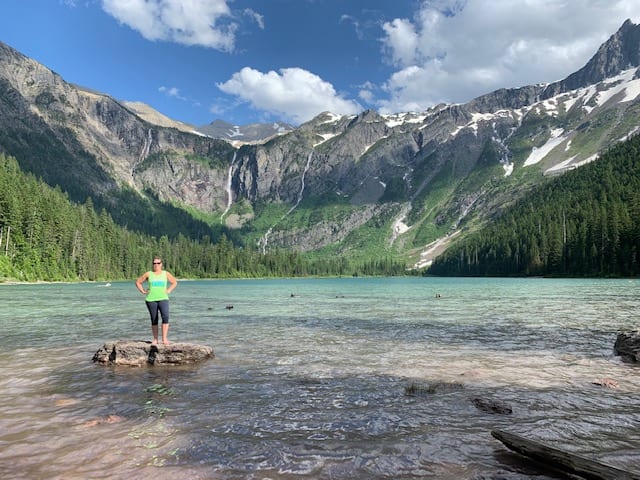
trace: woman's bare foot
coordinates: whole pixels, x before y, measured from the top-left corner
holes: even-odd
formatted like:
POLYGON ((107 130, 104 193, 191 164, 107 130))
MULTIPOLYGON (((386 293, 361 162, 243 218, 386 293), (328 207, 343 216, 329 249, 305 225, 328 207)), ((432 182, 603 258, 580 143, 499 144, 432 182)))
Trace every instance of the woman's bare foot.
POLYGON ((164 345, 168 345, 170 342, 166 339, 164 339, 163 342, 164 345))
POLYGON ((155 339, 151 342, 151 345, 158 345, 158 341, 159 340, 155 339))

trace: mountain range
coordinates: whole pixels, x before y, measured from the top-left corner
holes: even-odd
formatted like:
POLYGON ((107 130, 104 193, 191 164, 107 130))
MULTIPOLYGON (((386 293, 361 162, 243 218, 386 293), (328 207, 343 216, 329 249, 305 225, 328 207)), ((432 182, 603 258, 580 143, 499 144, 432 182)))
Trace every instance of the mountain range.
POLYGON ((369 110, 354 116, 340 116, 326 112, 297 127, 282 123, 235 126, 219 120, 198 128, 168 118, 144 104, 119 101, 109 95, 69 83, 44 66, 0 42, 0 151, 15 157, 22 168, 63 189, 76 201, 92 200, 130 228, 143 228, 144 222, 123 213, 131 202, 149 201, 179 209, 212 226, 223 229, 243 244, 310 252, 320 255, 378 258, 386 256, 406 259, 408 266, 422 268, 450 242, 491 221, 501 211, 550 178, 595 160, 603 151, 640 130, 640 27, 628 20, 598 50, 585 66, 561 81, 493 91, 464 104, 440 104, 425 111, 383 115, 369 110))
POLYGON ((219 119, 215 120, 209 124, 196 127, 179 121, 173 120, 141 102, 123 102, 125 106, 134 112, 138 116, 152 124, 159 126, 175 128, 179 130, 192 133, 201 134, 214 138, 227 140, 235 146, 240 146, 244 144, 257 143, 264 142, 275 136, 290 132, 295 128, 291 125, 284 122, 262 123, 257 123, 246 125, 235 125, 219 119))

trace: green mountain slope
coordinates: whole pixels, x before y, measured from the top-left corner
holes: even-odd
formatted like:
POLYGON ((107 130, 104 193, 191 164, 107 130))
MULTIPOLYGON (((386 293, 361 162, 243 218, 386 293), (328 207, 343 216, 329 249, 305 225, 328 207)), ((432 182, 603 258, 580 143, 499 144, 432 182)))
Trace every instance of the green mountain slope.
POLYGON ((467 275, 628 276, 640 274, 640 143, 639 134, 611 149, 598 160, 537 187, 532 193, 504 212, 489 225, 453 244, 446 252, 436 259, 428 270, 428 274, 459 276, 467 275))

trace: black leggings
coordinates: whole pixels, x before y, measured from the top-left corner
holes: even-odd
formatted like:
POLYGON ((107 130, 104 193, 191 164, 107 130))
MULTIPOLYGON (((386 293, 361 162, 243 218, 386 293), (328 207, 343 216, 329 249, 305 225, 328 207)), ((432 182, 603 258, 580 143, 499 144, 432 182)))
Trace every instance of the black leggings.
POLYGON ((163 324, 169 324, 169 300, 162 300, 160 301, 147 301, 146 304, 150 314, 151 324, 154 325, 158 325, 158 318, 159 320, 158 312, 161 315, 163 324))

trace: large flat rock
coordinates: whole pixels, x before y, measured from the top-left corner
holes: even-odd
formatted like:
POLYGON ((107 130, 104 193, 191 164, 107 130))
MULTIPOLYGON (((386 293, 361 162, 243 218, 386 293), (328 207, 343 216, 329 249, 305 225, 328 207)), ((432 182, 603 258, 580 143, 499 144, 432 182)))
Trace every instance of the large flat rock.
POLYGON ((152 345, 150 341, 124 341, 107 342, 94 354, 93 361, 98 363, 116 365, 136 366, 153 365, 182 365, 198 363, 214 357, 212 347, 189 343, 176 343, 152 345))

